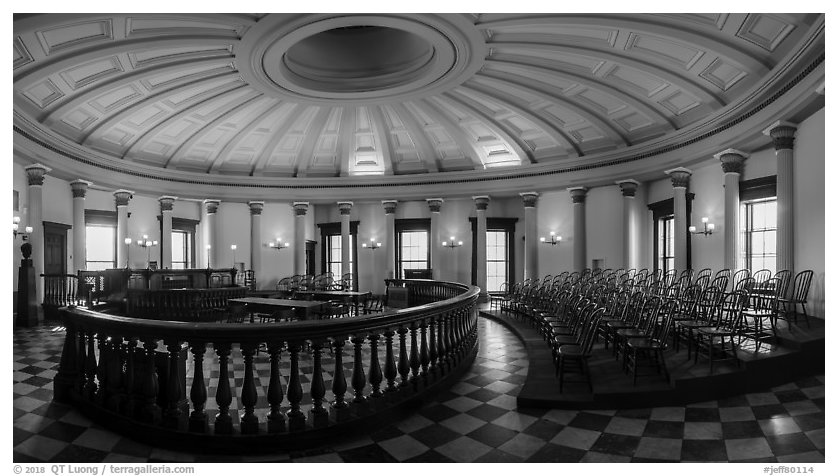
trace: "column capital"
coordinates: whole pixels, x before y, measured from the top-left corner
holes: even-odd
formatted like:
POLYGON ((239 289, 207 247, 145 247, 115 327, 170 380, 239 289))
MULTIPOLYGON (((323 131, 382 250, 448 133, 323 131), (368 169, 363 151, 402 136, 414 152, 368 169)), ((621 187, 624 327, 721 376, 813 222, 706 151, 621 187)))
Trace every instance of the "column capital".
POLYGON ((531 191, 529 192, 523 192, 519 193, 523 201, 524 208, 535 208, 538 200, 539 194, 538 192, 531 191))
POLYGON ((387 215, 396 213, 395 212, 397 207, 398 201, 396 200, 382 200, 381 202, 384 208, 386 216, 387 215))
POLYGON ((42 186, 43 184, 45 175, 53 169, 38 163, 24 167, 26 172, 28 180, 28 185, 32 186, 33 185, 42 186))
POLYGON ((491 200, 490 196, 484 195, 479 196, 473 196, 472 198, 475 203, 476 210, 481 211, 485 211, 488 207, 491 200))
POLYGON ((250 214, 253 215, 261 215, 264 205, 265 201, 249 201, 248 204, 250 210, 250 214))
POLYGON ((116 205, 117 207, 122 206, 127 206, 129 201, 133 196, 134 192, 122 189, 120 189, 113 192, 115 199, 116 205))
POLYGON ((570 194, 573 204, 581 203, 584 205, 588 189, 589 188, 583 187, 572 187, 567 189, 570 194))
POLYGON ((690 177, 692 173, 692 170, 682 167, 674 168, 664 172, 671 177, 673 188, 687 188, 689 184, 690 177))
POLYGON ((750 155, 734 148, 730 148, 713 155, 714 157, 720 160, 724 173, 734 173, 741 174, 744 166, 744 162, 750 155))
POLYGON ((161 213, 165 211, 173 211, 174 203, 178 198, 174 196, 162 196, 158 198, 159 204, 160 202, 161 213))
POLYGON ((441 211, 441 207, 445 199, 439 198, 427 198, 426 201, 428 205, 430 212, 434 213, 438 213, 441 211))
POLYGON ((351 211, 352 208, 354 203, 350 201, 338 201, 337 204, 340 214, 341 215, 350 215, 351 211))
POLYGON ((614 182, 619 186, 624 197, 635 197, 636 191, 640 184, 640 182, 636 180, 632 179, 625 179, 614 182))
POLYGON ((85 198, 89 186, 93 184, 87 180, 78 179, 70 182, 71 189, 74 198, 85 198))
POLYGON ((305 216, 308 210, 309 206, 309 202, 293 202, 292 205, 294 212, 295 216, 305 216))
POLYGON ((772 140, 775 150, 788 149, 793 149, 794 138, 797 128, 797 124, 785 121, 777 121, 764 130, 763 134, 770 136, 772 140))
POLYGON ((206 208, 206 212, 209 214, 213 214, 217 213, 218 206, 220 205, 220 200, 214 199, 205 199, 203 202, 206 208))

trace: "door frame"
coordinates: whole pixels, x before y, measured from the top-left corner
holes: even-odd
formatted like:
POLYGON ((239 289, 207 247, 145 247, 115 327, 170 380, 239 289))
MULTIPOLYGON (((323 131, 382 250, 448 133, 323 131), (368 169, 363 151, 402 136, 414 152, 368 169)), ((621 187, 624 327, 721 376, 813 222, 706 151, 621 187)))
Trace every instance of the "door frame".
POLYGON ((62 235, 63 239, 63 253, 61 253, 61 274, 67 274, 67 266, 69 261, 68 256, 68 239, 67 235, 69 230, 72 229, 72 225, 70 225, 54 222, 42 221, 44 237, 43 241, 45 262, 43 263, 45 271, 47 266, 46 259, 47 254, 46 249, 47 243, 46 236, 50 234, 55 234, 62 235))

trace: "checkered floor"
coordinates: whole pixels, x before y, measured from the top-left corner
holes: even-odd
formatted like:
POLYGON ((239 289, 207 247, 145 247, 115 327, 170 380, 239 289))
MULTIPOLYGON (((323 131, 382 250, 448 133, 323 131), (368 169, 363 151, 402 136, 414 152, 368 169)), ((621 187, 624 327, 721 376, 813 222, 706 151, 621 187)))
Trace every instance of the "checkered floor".
MULTIPOLYGON (((93 423, 68 406, 52 402, 52 381, 57 369, 64 332, 52 325, 31 329, 14 329, 14 414, 13 453, 15 462, 191 462, 200 461, 395 462, 614 462, 644 461, 823 462, 825 449, 825 376, 810 377, 766 391, 679 407, 645 408, 627 410, 581 411, 516 408, 516 397, 528 371, 527 355, 521 342, 500 323, 480 318, 480 350, 473 368, 460 382, 408 418, 370 434, 356 436, 305 451, 238 457, 184 453, 144 445, 113 433, 93 423)), ((237 359, 233 365, 234 379, 243 367, 237 359)), ((351 369, 351 350, 345 348, 346 366, 351 369)), ((214 388, 210 388, 209 406, 214 404, 214 388)))

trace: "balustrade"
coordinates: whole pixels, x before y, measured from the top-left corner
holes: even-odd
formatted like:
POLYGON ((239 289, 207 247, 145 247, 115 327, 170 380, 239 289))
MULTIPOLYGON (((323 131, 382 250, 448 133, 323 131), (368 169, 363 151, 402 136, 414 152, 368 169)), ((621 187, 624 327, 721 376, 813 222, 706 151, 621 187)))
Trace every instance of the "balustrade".
POLYGON ((422 398, 424 392, 453 383, 455 378, 466 371, 476 352, 477 287, 426 280, 400 282, 411 289, 413 302, 435 300, 416 307, 341 320, 254 324, 169 322, 114 316, 74 307, 60 309, 67 331, 59 372, 55 378, 55 399, 73 403, 93 418, 106 424, 116 422, 133 437, 158 442, 193 444, 225 450, 252 448, 252 441, 283 441, 292 444, 336 427, 348 428, 422 398), (217 411, 207 414, 208 369, 219 374, 215 397, 217 411), (303 375, 311 371, 310 400, 304 402, 303 375), (255 377, 258 369, 270 366, 270 382, 255 377), (240 374, 231 375, 231 361, 237 358, 244 364, 240 374), (260 406, 260 384, 267 398, 260 406), (383 344, 383 372, 378 347, 383 344), (345 397, 348 390, 352 392, 351 402, 345 397), (323 378, 331 374, 331 386, 323 378), (241 416, 235 419, 230 414, 234 411, 241 416))

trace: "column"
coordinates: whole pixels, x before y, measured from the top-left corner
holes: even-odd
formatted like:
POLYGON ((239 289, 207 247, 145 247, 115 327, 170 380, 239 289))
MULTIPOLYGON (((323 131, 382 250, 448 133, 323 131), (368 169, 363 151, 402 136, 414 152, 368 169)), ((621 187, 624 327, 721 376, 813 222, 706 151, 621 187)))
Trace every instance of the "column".
POLYGON ((73 196, 73 269, 78 270, 86 270, 86 232, 85 209, 85 201, 86 193, 91 183, 84 180, 78 179, 70 183, 73 196))
POLYGON ((179 197, 169 196, 162 196, 158 198, 160 204, 162 225, 162 231, 160 239, 161 269, 172 269, 172 219, 174 202, 179 197))
MULTIPOLYGON (((342 276, 350 272, 351 251, 350 242, 350 216, 353 202, 337 202, 341 223, 341 270, 342 276)), ((355 280, 353 275, 352 283, 353 289, 356 285, 355 280)), ((343 276, 335 277, 335 279, 339 279, 343 276)))
POLYGON ((475 247, 476 245, 476 272, 477 284, 480 288, 480 300, 484 301, 488 300, 487 281, 487 239, 486 235, 487 229, 487 224, 486 211, 490 202, 490 196, 472 196, 476 209, 476 225, 477 231, 475 247))
POLYGON ((635 218, 636 211, 635 200, 636 191, 639 185, 638 181, 631 179, 627 179, 616 182, 621 190, 623 198, 623 250, 624 254, 623 259, 623 266, 626 270, 638 268, 639 258, 639 241, 637 237, 638 227, 635 218))
POLYGON ((690 177, 692 172, 688 169, 681 167, 665 171, 671 178, 673 187, 674 219, 673 225, 674 233, 674 269, 682 271, 688 268, 687 244, 688 223, 686 209, 686 193, 689 183, 690 177))
POLYGON ((125 243, 125 239, 128 238, 128 211, 127 209, 129 201, 133 196, 133 192, 127 190, 122 189, 114 191, 115 203, 117 211, 117 259, 116 266, 120 267, 124 266, 128 268, 132 265, 128 262, 129 256, 129 245, 125 243))
POLYGON ((441 207, 444 201, 442 198, 431 198, 426 200, 430 211, 431 219, 429 243, 430 253, 431 254, 430 265, 432 269, 432 278, 440 281, 442 274, 442 258, 440 244, 442 240, 439 227, 439 216, 441 211, 441 207))
POLYGON ((538 242, 537 233, 537 214, 536 206, 539 194, 536 192, 525 192, 518 194, 522 197, 524 208, 525 232, 524 244, 524 279, 535 279, 538 277, 537 268, 537 246, 538 242))
POLYGON ((582 272, 587 266, 586 241, 586 224, 585 201, 588 189, 585 187, 574 187, 568 189, 573 203, 573 228, 574 232, 573 247, 573 267, 574 271, 582 272))
POLYGON ((250 268, 254 274, 254 281, 258 283, 262 270, 262 246, 261 242, 262 236, 261 215, 264 205, 264 201, 249 201, 248 205, 250 209, 251 222, 250 239, 250 268))
POLYGON ((219 249, 219 244, 217 240, 217 226, 216 219, 218 207, 220 204, 220 200, 208 199, 204 201, 206 209, 207 219, 206 227, 207 239, 207 267, 210 268, 214 267, 221 268, 218 258, 220 256, 219 249))
POLYGON ((777 227, 776 250, 776 270, 789 270, 794 276, 794 227, 793 178, 794 138, 797 126, 791 123, 783 121, 778 121, 765 130, 763 134, 770 135, 774 146, 777 160, 777 227))
POLYGON ((386 278, 395 278, 395 214, 398 202, 395 200, 383 200, 382 202, 385 212, 385 248, 386 270, 386 278))
POLYGON ((739 253, 738 247, 739 243, 738 237, 739 219, 739 181, 743 170, 744 162, 749 155, 735 149, 727 149, 713 156, 720 160, 724 174, 724 267, 732 270, 736 270, 739 253))
MULTIPOLYGON (((44 294, 43 283, 40 277, 44 272, 44 240, 43 217, 43 186, 45 175, 52 170, 41 164, 36 164, 25 167, 28 180, 28 214, 27 223, 33 230, 29 237, 29 241, 32 247, 32 259, 35 272, 36 292, 36 301, 39 305, 43 302, 44 294)), ((42 322, 42 316, 39 311, 38 323, 42 322)))
POLYGON ((292 206, 294 210, 295 219, 294 238, 294 251, 295 255, 294 266, 294 274, 299 275, 303 275, 306 271, 306 260, 305 219, 309 206, 309 202, 293 202, 292 206))

